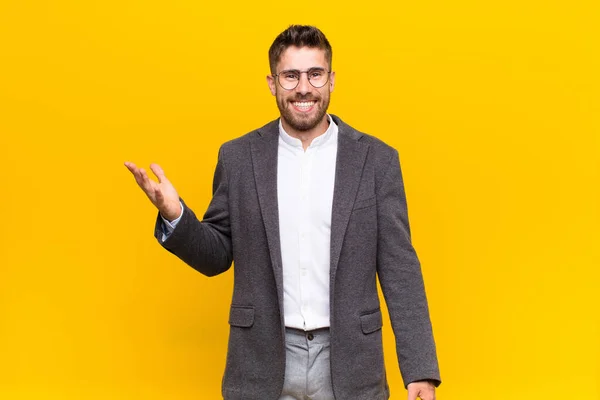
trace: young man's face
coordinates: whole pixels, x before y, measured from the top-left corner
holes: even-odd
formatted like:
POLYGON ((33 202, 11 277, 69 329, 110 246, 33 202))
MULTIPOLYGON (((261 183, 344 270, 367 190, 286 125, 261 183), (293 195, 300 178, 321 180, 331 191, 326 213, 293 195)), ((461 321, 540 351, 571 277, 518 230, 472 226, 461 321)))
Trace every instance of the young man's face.
POLYGON ((294 89, 286 90, 279 84, 276 77, 268 76, 267 79, 271 93, 275 96, 282 118, 289 126, 298 131, 307 131, 314 128, 324 120, 330 99, 330 95, 334 87, 334 73, 328 74, 330 67, 326 59, 324 50, 305 47, 300 48, 293 46, 287 48, 282 54, 275 73, 278 74, 284 71, 294 70, 299 71, 306 71, 316 68, 322 69, 325 74, 329 75, 327 82, 322 88, 316 88, 309 82, 307 73, 301 73, 298 84, 294 89))

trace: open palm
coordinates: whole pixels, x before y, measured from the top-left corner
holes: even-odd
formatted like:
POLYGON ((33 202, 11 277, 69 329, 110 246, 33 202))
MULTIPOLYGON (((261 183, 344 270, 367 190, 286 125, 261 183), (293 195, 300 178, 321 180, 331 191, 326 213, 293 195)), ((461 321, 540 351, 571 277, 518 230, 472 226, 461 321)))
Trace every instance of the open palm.
POLYGON ((171 221, 179 217, 181 213, 181 207, 179 197, 177 191, 171 183, 166 177, 161 167, 157 164, 151 164, 150 168, 159 181, 157 182, 149 178, 147 173, 143 168, 139 168, 133 163, 125 161, 125 165, 135 178, 137 183, 165 219, 171 221))

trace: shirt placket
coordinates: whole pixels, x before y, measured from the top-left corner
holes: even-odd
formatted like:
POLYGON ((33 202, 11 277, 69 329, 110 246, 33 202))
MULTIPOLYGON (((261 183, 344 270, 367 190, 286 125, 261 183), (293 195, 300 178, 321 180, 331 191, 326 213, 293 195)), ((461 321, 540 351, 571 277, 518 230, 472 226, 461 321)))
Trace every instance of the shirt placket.
POLYGON ((311 299, 309 280, 310 282, 310 271, 311 257, 312 253, 310 243, 310 188, 314 153, 313 149, 309 148, 301 153, 300 158, 301 178, 299 196, 300 194, 299 205, 299 211, 300 215, 298 228, 299 244, 299 271, 301 311, 305 327, 310 324, 310 297, 311 299))

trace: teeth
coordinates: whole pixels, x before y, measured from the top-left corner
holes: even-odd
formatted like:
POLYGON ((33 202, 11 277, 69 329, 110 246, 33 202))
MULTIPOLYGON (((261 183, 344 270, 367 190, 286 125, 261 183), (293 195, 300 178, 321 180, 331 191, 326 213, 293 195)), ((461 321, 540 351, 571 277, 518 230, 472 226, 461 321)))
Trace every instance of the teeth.
POLYGON ((309 102, 293 102, 294 106, 301 108, 308 108, 314 105, 316 103, 313 101, 309 102))

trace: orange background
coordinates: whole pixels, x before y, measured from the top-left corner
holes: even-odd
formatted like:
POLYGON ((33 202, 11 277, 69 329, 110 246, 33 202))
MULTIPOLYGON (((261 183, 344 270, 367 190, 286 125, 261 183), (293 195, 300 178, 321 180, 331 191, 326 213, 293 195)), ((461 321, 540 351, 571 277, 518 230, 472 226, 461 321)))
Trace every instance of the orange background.
MULTIPOLYGON (((598 1, 476 1, 371 2, 355 6, 336 0, 322 3, 149 1, 0 0, 0 149, 2 227, 0 231, 0 399, 218 399, 225 358, 232 273, 207 279, 161 249, 152 236, 155 212, 122 164, 127 159, 142 165, 159 162, 187 202, 201 215, 210 199, 212 175, 219 145, 277 117, 277 108, 264 80, 268 71, 267 50, 274 37, 292 22, 318 25, 332 42, 337 83, 330 110, 355 127, 379 137, 400 150, 414 242, 422 261, 443 380, 437 399, 600 399, 599 260, 598 170, 600 113, 600 7, 598 1)), ((386 320, 384 335, 392 400, 406 397, 394 357, 392 332, 386 320)))

